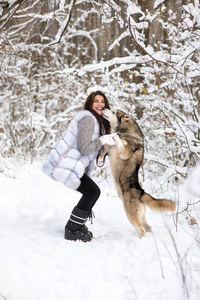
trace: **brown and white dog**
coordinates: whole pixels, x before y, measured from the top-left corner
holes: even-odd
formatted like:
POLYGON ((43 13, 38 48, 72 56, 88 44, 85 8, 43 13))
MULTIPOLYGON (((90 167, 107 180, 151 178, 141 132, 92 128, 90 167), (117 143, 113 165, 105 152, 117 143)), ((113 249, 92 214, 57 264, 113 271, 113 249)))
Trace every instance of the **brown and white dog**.
POLYGON ((134 226, 138 233, 140 238, 145 237, 145 232, 152 232, 151 227, 148 225, 145 214, 146 210, 146 205, 155 210, 164 210, 175 211, 175 204, 173 201, 165 199, 156 199, 144 191, 139 184, 138 175, 139 169, 143 161, 144 150, 143 141, 143 135, 138 125, 130 115, 120 110, 111 111, 108 109, 104 109, 102 116, 109 121, 112 128, 117 135, 113 138, 116 144, 113 146, 105 145, 105 149, 109 156, 111 170, 118 192, 118 196, 122 199, 125 211, 128 218, 132 225, 134 226))

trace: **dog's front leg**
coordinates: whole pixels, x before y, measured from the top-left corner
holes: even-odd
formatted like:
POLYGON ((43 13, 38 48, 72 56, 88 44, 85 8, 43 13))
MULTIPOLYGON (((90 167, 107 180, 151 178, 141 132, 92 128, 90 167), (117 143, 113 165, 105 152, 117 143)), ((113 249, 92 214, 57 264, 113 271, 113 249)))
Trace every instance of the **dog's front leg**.
POLYGON ((122 141, 119 136, 120 135, 117 135, 113 137, 114 141, 115 141, 118 152, 121 158, 121 159, 125 160, 129 158, 131 154, 131 152, 128 146, 127 147, 127 143, 124 139, 122 143, 122 141))
POLYGON ((111 149, 113 146, 106 144, 104 146, 105 151, 109 154, 111 150, 111 149))

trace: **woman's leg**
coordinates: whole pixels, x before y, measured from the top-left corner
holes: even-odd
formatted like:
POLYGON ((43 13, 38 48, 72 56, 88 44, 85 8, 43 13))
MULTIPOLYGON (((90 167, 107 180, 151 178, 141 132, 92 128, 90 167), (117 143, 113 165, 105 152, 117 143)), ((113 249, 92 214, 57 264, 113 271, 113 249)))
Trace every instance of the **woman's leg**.
POLYGON ((87 220, 89 216, 90 217, 92 212, 92 208, 96 202, 100 195, 100 190, 98 186, 96 184, 90 177, 85 174, 84 175, 81 179, 81 184, 77 190, 81 193, 82 193, 82 197, 78 203, 74 208, 68 221, 65 227, 65 239, 72 240, 78 240, 89 241, 91 240, 93 236, 91 232, 87 230, 87 228, 85 224, 87 220))
POLYGON ((88 175, 84 174, 84 175, 81 179, 81 184, 77 190, 78 191, 83 194, 77 205, 78 208, 89 212, 90 214, 94 205, 98 199, 100 195, 100 190, 98 186, 96 184, 88 175))

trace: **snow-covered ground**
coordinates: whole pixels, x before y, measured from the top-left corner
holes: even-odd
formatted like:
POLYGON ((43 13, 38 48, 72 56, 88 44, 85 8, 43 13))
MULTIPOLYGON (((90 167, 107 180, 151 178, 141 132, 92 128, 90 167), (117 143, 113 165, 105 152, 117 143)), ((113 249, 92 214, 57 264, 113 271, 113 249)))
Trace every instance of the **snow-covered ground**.
MULTIPOLYGON (((76 204, 80 195, 75 191, 68 189, 59 183, 53 181, 43 174, 39 163, 30 166, 26 165, 17 172, 15 180, 0 174, 1 189, 0 198, 0 299, 15 300, 64 300, 68 299, 83 300, 169 300, 200 299, 200 236, 198 226, 195 222, 199 223, 198 206, 191 205, 188 210, 193 218, 194 224, 190 225, 191 217, 186 213, 180 213, 176 223, 176 215, 155 213, 147 209, 147 218, 153 230, 153 234, 148 233, 145 238, 139 239, 135 230, 128 221, 125 215, 121 201, 117 197, 114 185, 111 179, 103 180, 96 178, 102 191, 101 196, 94 208, 95 218, 92 225, 88 222, 88 226, 94 235, 94 239, 88 243, 66 241, 63 237, 65 224, 72 209, 76 204)), ((179 211, 186 206, 186 196, 185 191, 180 192, 181 201, 179 211)))

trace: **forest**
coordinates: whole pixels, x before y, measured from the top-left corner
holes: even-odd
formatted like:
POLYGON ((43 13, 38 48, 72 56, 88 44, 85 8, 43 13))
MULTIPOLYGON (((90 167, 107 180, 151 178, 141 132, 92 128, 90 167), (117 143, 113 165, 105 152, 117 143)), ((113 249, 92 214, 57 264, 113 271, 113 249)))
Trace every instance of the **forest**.
POLYGON ((199 261, 200 237, 200 191, 200 21, 200 0, 0 0, 0 180, 1 184, 0 205, 0 300, 56 300, 70 299, 83 300, 179 300, 200 300, 200 265, 199 261), (172 199, 176 205, 176 213, 154 213, 147 206, 147 218, 152 227, 153 232, 140 239, 125 215, 122 203, 118 197, 109 168, 109 158, 101 168, 95 167, 91 176, 101 189, 101 196, 94 208, 94 224, 86 223, 95 235, 91 243, 71 242, 63 239, 63 230, 70 213, 80 197, 78 192, 50 179, 41 170, 42 163, 63 133, 77 111, 81 110, 88 94, 99 89, 108 97, 111 108, 118 108, 128 113, 136 120, 144 135, 144 160, 139 172, 139 180, 142 188, 156 198, 172 199))
POLYGON ((144 167, 154 176, 159 176, 164 170, 169 176, 168 181, 175 183, 180 182, 198 162, 200 155, 200 16, 199 0, 177 0, 105 0, 100 1, 88 0, 41 0, 0 1, 0 85, 0 110, 1 114, 0 125, 0 172, 6 172, 8 165, 22 161, 34 161, 46 155, 66 128, 74 113, 82 107, 89 92, 100 89, 107 95, 112 108, 119 108, 131 114, 137 121, 141 127, 145 137, 145 156, 144 167))

